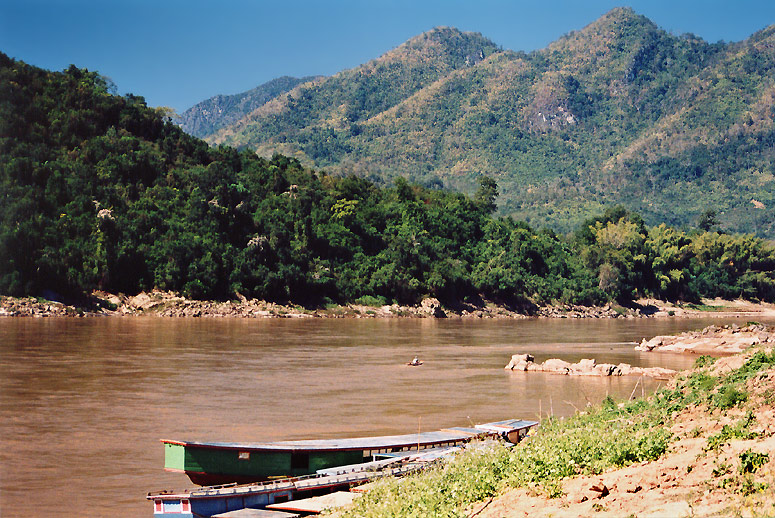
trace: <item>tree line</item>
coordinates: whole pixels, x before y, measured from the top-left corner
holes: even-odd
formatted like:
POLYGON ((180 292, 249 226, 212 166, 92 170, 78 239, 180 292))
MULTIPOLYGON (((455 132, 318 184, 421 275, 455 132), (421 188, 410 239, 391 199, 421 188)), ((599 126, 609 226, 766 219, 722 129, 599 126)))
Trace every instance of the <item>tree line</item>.
POLYGON ((358 302, 413 304, 430 295, 448 302, 485 298, 505 302, 601 304, 613 300, 628 301, 641 296, 688 301, 714 296, 775 301, 775 249, 767 242, 752 236, 714 232, 706 220, 703 230, 686 231, 663 225, 647 227, 640 216, 618 206, 584 222, 573 234, 561 235, 508 218, 493 217, 499 187, 490 177, 481 176, 474 196, 415 185, 400 177, 387 188, 362 178, 333 176, 304 168, 297 160, 279 155, 265 160, 246 150, 209 146, 173 125, 163 110, 149 108, 141 96, 112 94, 109 82, 96 73, 72 67, 60 73, 44 71, 0 54, 0 293, 15 295, 39 295, 48 290, 68 297, 100 289, 116 293, 134 293, 155 288, 180 292, 194 299, 226 299, 241 296, 309 304, 358 302))

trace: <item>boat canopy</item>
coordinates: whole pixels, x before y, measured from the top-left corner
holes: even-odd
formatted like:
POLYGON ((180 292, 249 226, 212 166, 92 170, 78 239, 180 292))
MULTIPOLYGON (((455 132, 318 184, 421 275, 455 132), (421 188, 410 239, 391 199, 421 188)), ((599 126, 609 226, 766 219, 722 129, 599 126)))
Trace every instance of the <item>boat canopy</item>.
POLYGON ((496 433, 501 434, 507 434, 534 426, 538 422, 513 419, 509 420, 483 424, 472 427, 455 427, 442 430, 399 435, 355 438, 285 441, 257 443, 209 442, 169 440, 162 439, 163 443, 205 448, 220 449, 233 449, 249 451, 311 451, 376 450, 424 444, 435 444, 452 443, 469 440, 477 436, 496 433))

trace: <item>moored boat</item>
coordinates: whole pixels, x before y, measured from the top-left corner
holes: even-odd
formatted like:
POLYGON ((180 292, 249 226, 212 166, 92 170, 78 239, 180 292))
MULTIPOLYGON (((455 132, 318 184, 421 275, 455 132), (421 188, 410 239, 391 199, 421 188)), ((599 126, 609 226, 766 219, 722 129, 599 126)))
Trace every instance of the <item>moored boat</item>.
MULTIPOLYGON (((382 477, 400 477, 417 471, 439 460, 449 454, 454 448, 434 448, 413 454, 405 454, 382 460, 327 469, 312 475, 242 485, 232 484, 199 488, 181 492, 166 491, 149 493, 146 498, 154 503, 154 518, 197 518, 208 517, 245 509, 265 509, 273 505, 347 490, 382 477)), ((265 515, 279 518, 283 513, 266 510, 265 515)))
POLYGON ((194 484, 208 486, 219 484, 260 482, 276 478, 289 478, 309 475, 331 467, 360 464, 403 453, 447 446, 458 446, 476 438, 501 437, 513 443, 518 442, 536 422, 513 419, 467 427, 458 427, 429 432, 400 435, 343 439, 287 441, 260 443, 233 443, 184 441, 163 439, 165 454, 165 470, 186 473, 194 484))

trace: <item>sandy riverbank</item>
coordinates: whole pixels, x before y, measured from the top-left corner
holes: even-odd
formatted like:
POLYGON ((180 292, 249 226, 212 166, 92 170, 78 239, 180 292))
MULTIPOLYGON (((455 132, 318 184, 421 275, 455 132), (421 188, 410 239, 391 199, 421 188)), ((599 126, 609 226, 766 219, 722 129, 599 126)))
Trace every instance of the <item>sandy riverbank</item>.
POLYGON ((122 316, 202 317, 279 318, 548 318, 629 318, 738 317, 753 320, 757 318, 775 318, 775 305, 745 301, 705 300, 700 305, 671 303, 652 299, 642 299, 628 307, 611 304, 601 307, 572 306, 568 305, 544 306, 528 305, 514 307, 483 300, 473 303, 443 304, 434 298, 426 298, 417 306, 385 305, 376 307, 352 304, 310 308, 292 304, 281 304, 242 297, 238 300, 226 301, 208 301, 192 300, 171 292, 151 291, 132 296, 95 292, 78 304, 28 297, 21 298, 0 296, 0 316, 26 316, 33 317, 66 316, 72 317, 117 315, 122 316))

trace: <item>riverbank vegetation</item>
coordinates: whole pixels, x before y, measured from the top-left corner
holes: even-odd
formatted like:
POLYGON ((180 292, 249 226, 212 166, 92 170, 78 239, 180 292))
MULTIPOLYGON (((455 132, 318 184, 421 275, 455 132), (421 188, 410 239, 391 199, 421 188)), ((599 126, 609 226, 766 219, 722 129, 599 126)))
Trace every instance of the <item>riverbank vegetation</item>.
POLYGON ((430 295, 444 302, 488 299, 514 306, 529 304, 602 304, 614 300, 625 303, 641 296, 698 302, 701 296, 775 301, 775 248, 756 236, 716 233, 705 220, 704 230, 645 225, 641 217, 619 206, 585 222, 575 233, 565 236, 518 221, 493 216, 499 186, 489 177, 481 176, 474 196, 412 184, 400 177, 386 189, 360 177, 336 177, 303 168, 295 159, 278 155, 267 161, 246 150, 209 146, 173 125, 162 109, 149 109, 141 96, 115 96, 110 82, 96 73, 72 67, 61 73, 49 72, 0 55, 0 294, 72 297, 97 289, 130 294, 157 289, 178 292, 190 298, 227 300, 244 297, 310 305, 355 302, 373 306, 386 303, 413 304, 430 295))
POLYGON ((600 405, 588 407, 569 419, 544 418, 536 433, 512 449, 497 445, 474 447, 424 474, 401 480, 385 480, 358 500, 342 515, 363 517, 392 516, 523 516, 526 510, 531 516, 586 515, 591 512, 615 515, 646 513, 652 515, 665 498, 679 501, 696 516, 738 515, 745 505, 752 515, 772 515, 774 489, 769 452, 772 439, 775 356, 770 349, 757 349, 722 361, 706 356, 699 357, 694 368, 647 398, 619 402, 607 397, 600 405), (653 468, 654 479, 650 468, 660 458, 665 464, 653 468), (512 494, 513 488, 524 488, 519 497, 512 494), (624 473, 616 470, 633 465, 632 471, 624 473), (580 485, 568 482, 571 478, 586 481, 580 485), (661 490, 661 497, 650 490, 661 490), (680 460, 670 458, 682 454, 680 460))

